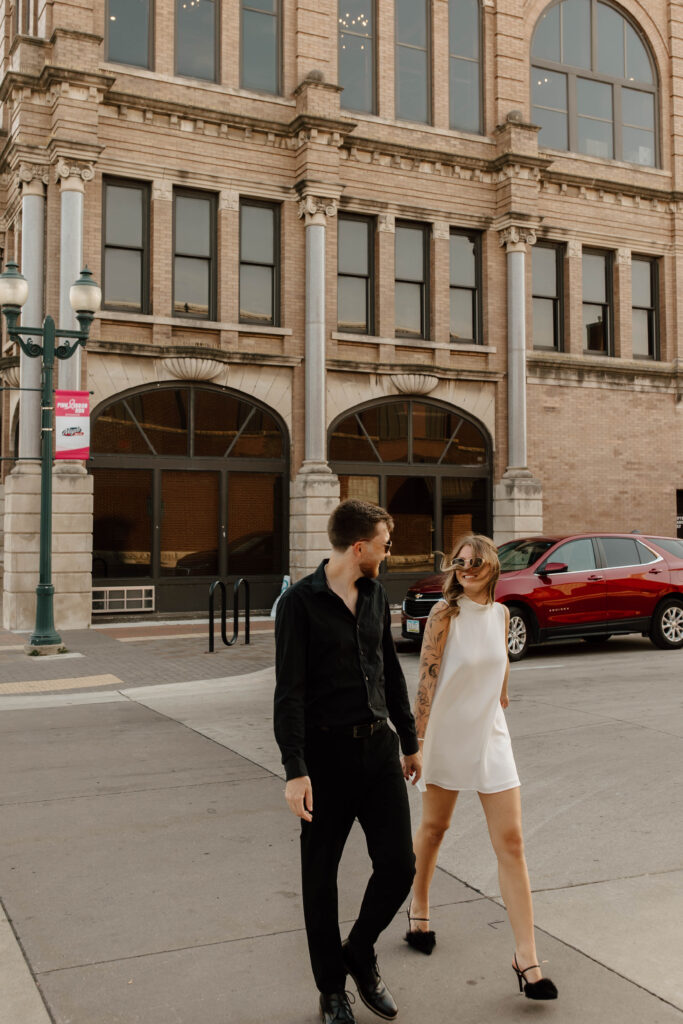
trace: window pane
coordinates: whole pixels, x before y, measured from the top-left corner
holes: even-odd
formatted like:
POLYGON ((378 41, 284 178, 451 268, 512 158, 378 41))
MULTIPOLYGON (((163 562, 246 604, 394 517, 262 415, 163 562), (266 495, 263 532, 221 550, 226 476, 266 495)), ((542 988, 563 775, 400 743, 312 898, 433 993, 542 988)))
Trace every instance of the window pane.
POLYGON ((387 508, 394 520, 395 526, 392 535, 392 550, 386 564, 388 572, 412 572, 427 573, 433 571, 432 539, 434 527, 434 480, 417 477, 387 477, 387 508))
POLYGON ((434 406, 414 402, 412 419, 413 425, 413 461, 421 463, 437 463, 456 428, 462 421, 460 417, 447 411, 434 406))
POLYGON ((578 151, 595 157, 613 159, 613 127, 611 122, 598 121, 580 116, 577 120, 578 130, 578 151))
POLYGON ((567 118, 566 114, 534 107, 532 116, 534 122, 540 126, 539 139, 539 147, 544 148, 564 150, 568 149, 567 118))
POLYGON ((597 51, 597 72, 619 78, 625 78, 624 21, 622 16, 610 6, 598 2, 597 51))
POLYGON ((462 424, 458 430, 456 435, 443 456, 442 463, 453 465, 481 465, 486 463, 486 447, 484 437, 476 427, 467 420, 463 420, 462 424))
POLYGON ((330 459, 342 461, 362 461, 377 462, 378 458, 360 425, 355 415, 346 419, 337 426, 330 441, 330 459))
POLYGON ((476 277, 475 240, 465 235, 453 233, 450 236, 450 281, 451 285, 475 287, 476 283, 476 277))
POLYGON ((648 310, 644 309, 632 309, 632 340, 633 354, 640 356, 651 356, 651 352, 650 333, 649 329, 650 325, 650 314, 648 310))
POLYGON ((350 274, 369 275, 369 225, 366 221, 340 217, 338 223, 338 273, 343 274, 350 274))
POLYGON ((161 576, 218 576, 219 476, 218 472, 164 471, 162 475, 161 576))
POLYGON ((571 66, 590 68, 591 54, 590 0, 563 0, 561 7, 562 29, 562 62, 571 66))
POLYGON ((532 68, 532 98, 535 106, 562 111, 567 111, 567 82, 566 75, 539 68, 532 68))
POLYGON ((240 269, 240 320, 261 324, 273 323, 274 310, 273 295, 273 271, 271 267, 261 266, 250 264, 241 264, 240 269))
POLYGON ((277 26, 277 17, 252 11, 242 8, 242 88, 278 93, 279 89, 279 72, 277 26))
POLYGON ((622 88, 622 112, 624 124, 649 130, 654 131, 655 120, 654 105, 654 94, 631 89, 622 88))
POLYGON ((248 473, 236 473, 230 472, 228 481, 228 574, 233 575, 281 574, 283 567, 282 477, 278 474, 248 473))
POLYGON ((340 0, 338 7, 339 39, 339 83, 344 89, 341 98, 342 108, 370 112, 374 112, 374 49, 373 45, 374 25, 374 0, 340 0))
POLYGON ((555 348, 557 344, 555 334, 555 300, 533 297, 533 343, 535 348, 555 348))
POLYGON ((442 525, 443 547, 448 558, 452 552, 460 537, 469 532, 490 532, 487 522, 486 502, 486 481, 480 478, 452 477, 454 478, 442 478, 442 525))
POLYGON ((105 230, 106 234, 105 245, 142 247, 143 229, 143 194, 140 188, 121 187, 113 185, 106 185, 106 223, 105 230))
POLYGON ((422 326, 421 303, 422 285, 402 282, 396 282, 395 289, 395 332, 407 333, 422 336, 422 326))
POLYGON ((604 311, 604 307, 596 305, 584 304, 583 309, 584 339, 584 348, 587 350, 607 353, 607 325, 603 322, 604 311))
POLYGON ((338 328, 353 331, 367 331, 368 327, 367 306, 367 287, 365 278, 339 276, 338 281, 338 328))
POLYGON ((641 564, 648 564, 657 560, 657 555, 651 550, 639 541, 636 541, 636 545, 638 552, 641 564))
POLYGON ((176 257, 174 265, 174 312, 178 314, 208 318, 209 312, 210 280, 209 282, 210 266, 209 261, 205 260, 182 257, 176 257))
POLYGON ((132 310, 140 310, 142 301, 141 290, 141 280, 142 255, 139 251, 108 248, 105 251, 105 302, 112 305, 123 306, 132 310))
POLYGON ((186 256, 198 256, 209 257, 211 253, 211 203, 209 199, 196 198, 187 196, 177 195, 175 199, 175 251, 186 256))
POLYGON ((108 9, 108 57, 110 61, 124 63, 145 68, 149 67, 149 6, 150 0, 109 0, 108 9))
POLYGON ((632 306, 648 307, 652 305, 651 273, 652 265, 649 260, 635 259, 632 260, 632 306))
POLYGON ((475 60, 479 60, 479 0, 449 0, 449 52, 451 56, 468 57, 475 60))
POLYGON ((651 63, 644 44, 632 26, 626 22, 626 77, 632 81, 648 83, 653 83, 653 75, 651 63))
POLYGON ((164 389, 130 397, 126 402, 157 453, 161 455, 189 455, 188 420, 188 412, 189 390, 179 389, 164 389))
POLYGON ((238 439, 229 452, 229 458, 282 458, 282 434, 273 416, 257 408, 252 414, 252 408, 245 403, 240 403, 246 417, 246 424, 238 439))
POLYGON ((245 262, 266 264, 271 265, 275 262, 274 255, 275 223, 275 210, 271 207, 242 204, 240 210, 240 259, 245 262))
POLYGON ((582 257, 582 274, 583 300, 587 302, 604 303, 606 299, 606 268, 607 264, 605 255, 596 253, 584 253, 582 257))
POLYGON ((424 230, 420 227, 411 227, 403 225, 397 225, 395 229, 395 254, 396 266, 395 275, 397 279, 416 281, 424 281, 424 230))
POLYGON ((604 550, 608 567, 614 567, 640 565, 640 560, 637 545, 635 541, 627 538, 601 537, 600 539, 604 550))
POLYGON ((428 80, 427 53, 423 50, 417 50, 399 46, 396 53, 396 114, 400 119, 426 123, 429 117, 428 100, 428 80))
POLYGON ((450 338, 462 341, 472 341, 476 339, 475 322, 473 307, 473 293, 469 290, 460 289, 451 287, 450 292, 450 338))
POLYGON ((349 475, 339 475, 340 487, 340 501, 345 501, 350 499, 354 499, 369 502, 378 505, 380 500, 379 495, 379 477, 373 476, 349 475))
POLYGON ((215 30, 216 10, 214 0, 177 0, 176 45, 176 73, 181 75, 214 81, 216 77, 215 56, 215 30))
POLYGON ((248 8, 266 13, 275 14, 277 11, 277 6, 278 0, 249 0, 244 4, 248 8))
POLYGON ((408 402, 392 402, 363 411, 359 415, 368 434, 371 438, 381 457, 384 462, 406 462, 408 457, 408 402))
POLYGON ((534 296, 546 296, 555 297, 557 293, 557 249, 543 246, 533 246, 532 251, 532 291, 534 296))
POLYGON ((635 128, 625 127, 622 130, 623 150, 622 159, 627 162, 631 162, 646 166, 655 166, 655 140, 654 133, 635 128))
POLYGON ((118 402, 108 407, 98 416, 93 425, 91 443, 92 452, 99 454, 152 454, 143 434, 133 419, 134 414, 130 406, 132 399, 127 402, 118 402))
POLYGON ((424 48, 427 46, 427 5, 426 0, 395 0, 396 38, 398 42, 424 48))
POLYGON ((603 119, 612 122, 612 88, 609 84, 592 81, 584 78, 577 78, 577 114, 592 118, 603 119))
POLYGON ((569 571, 586 571, 596 568, 592 543, 589 538, 585 538, 568 542, 560 546, 551 553, 549 561, 566 563, 569 571))
POLYGON ((539 20, 534 34, 532 51, 532 55, 536 58, 557 62, 561 61, 560 44, 560 5, 556 4, 544 13, 539 20))
POLYGON ((194 421, 194 436, 193 440, 195 456, 206 456, 223 457, 239 428, 238 416, 240 410, 249 411, 249 407, 230 396, 217 392, 197 390, 195 394, 194 421))
POLYGON ((142 577, 151 575, 151 542, 152 474, 151 470, 110 469, 94 468, 93 545, 93 577, 105 580, 120 577, 142 577))
POLYGON ((450 92, 450 127, 464 131, 476 132, 480 131, 480 67, 478 62, 451 57, 449 86, 450 92))

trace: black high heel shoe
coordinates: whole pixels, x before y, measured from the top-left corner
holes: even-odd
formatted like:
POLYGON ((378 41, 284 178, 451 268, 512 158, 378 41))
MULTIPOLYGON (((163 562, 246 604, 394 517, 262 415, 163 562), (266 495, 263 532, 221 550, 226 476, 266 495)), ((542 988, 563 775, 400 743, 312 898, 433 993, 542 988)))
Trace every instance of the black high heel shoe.
POLYGON ((550 1000, 558 998, 558 990, 552 981, 548 978, 544 977, 535 982, 527 982, 524 976, 526 973, 536 967, 540 968, 540 964, 533 964, 522 970, 518 966, 516 955, 514 955, 512 967, 517 977, 520 992, 524 992, 525 996, 530 999, 539 1000, 550 1000))
POLYGON ((409 923, 409 927, 403 939, 414 949, 426 955, 431 955, 436 942, 435 932, 431 930, 425 931, 413 931, 410 924, 414 921, 418 921, 429 922, 429 918, 423 918, 411 917, 410 911, 412 907, 412 900, 406 912, 409 923))

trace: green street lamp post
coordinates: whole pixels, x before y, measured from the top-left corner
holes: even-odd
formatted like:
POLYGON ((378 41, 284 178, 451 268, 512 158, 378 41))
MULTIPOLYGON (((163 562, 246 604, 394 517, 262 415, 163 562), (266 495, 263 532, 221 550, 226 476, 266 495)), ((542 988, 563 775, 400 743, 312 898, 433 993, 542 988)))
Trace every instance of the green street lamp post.
POLYGON ((18 326, 21 309, 28 297, 29 285, 14 262, 9 262, 4 273, 0 274, 0 305, 5 316, 10 340, 19 344, 29 358, 42 358, 41 433, 41 480, 39 582, 35 592, 37 597, 35 625, 28 644, 29 649, 58 646, 63 642, 55 629, 53 604, 54 590, 51 575, 52 551, 52 484, 54 395, 53 382, 55 359, 66 360, 74 354, 79 345, 85 346, 92 321, 101 303, 101 290, 86 267, 70 290, 70 302, 78 321, 80 330, 56 330, 54 319, 46 315, 42 328, 18 326), (32 339, 42 338, 42 346, 32 339), (55 344, 60 339, 65 339, 63 343, 55 344))

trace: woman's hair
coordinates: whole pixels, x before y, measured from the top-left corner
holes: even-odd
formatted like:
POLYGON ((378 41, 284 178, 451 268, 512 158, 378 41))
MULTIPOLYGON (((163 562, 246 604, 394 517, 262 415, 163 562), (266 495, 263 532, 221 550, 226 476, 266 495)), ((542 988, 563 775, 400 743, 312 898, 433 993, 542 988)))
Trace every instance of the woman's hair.
MULTIPOLYGON (((454 558, 458 557, 460 551, 468 544, 472 550, 472 557, 481 557, 491 570, 491 575, 487 585, 487 603, 494 603, 494 590, 500 574, 500 565, 496 546, 491 539, 483 535, 471 533, 460 537, 457 541, 449 560, 451 564, 454 558)), ((457 617, 459 613, 459 599, 463 592, 463 588, 457 580, 455 569, 450 563, 445 570, 446 578, 443 589, 443 597, 449 607, 443 611, 450 617, 457 617)))

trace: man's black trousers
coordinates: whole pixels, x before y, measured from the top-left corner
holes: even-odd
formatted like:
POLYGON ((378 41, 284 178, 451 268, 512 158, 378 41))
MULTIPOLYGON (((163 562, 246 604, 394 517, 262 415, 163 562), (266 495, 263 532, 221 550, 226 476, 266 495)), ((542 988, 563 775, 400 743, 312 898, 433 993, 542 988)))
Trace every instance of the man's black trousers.
POLYGON ((358 917, 349 934, 350 942, 360 957, 371 956, 378 936, 392 920, 410 890, 415 870, 408 799, 399 759, 399 746, 396 734, 386 725, 364 739, 325 731, 312 732, 307 741, 305 754, 313 791, 313 823, 302 822, 301 849, 304 912, 311 964, 318 989, 326 993, 344 990, 346 978, 338 919, 337 875, 340 859, 354 820, 358 820, 364 832, 373 870, 365 892, 358 917))

